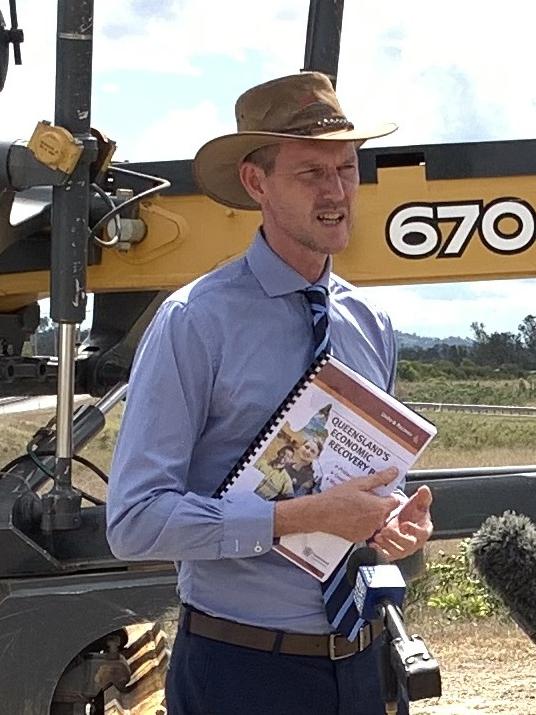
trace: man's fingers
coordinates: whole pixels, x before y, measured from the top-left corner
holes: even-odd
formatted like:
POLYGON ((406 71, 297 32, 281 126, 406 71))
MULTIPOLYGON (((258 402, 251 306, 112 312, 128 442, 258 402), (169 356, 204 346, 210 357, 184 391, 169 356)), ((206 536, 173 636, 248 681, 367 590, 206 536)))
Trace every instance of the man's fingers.
POLYGON ((421 525, 418 525, 411 523, 404 524, 402 528, 401 533, 415 538, 419 543, 423 543, 428 540, 431 535, 433 530, 433 526, 431 520, 425 524, 421 525))
POLYGON ((369 544, 382 552, 390 560, 400 559, 415 552, 418 547, 418 542, 414 537, 401 535, 403 534, 391 535, 389 538, 382 534, 377 534, 369 544))
POLYGON ((427 485, 422 485, 418 490, 403 507, 399 515, 399 523, 410 522, 418 523, 422 519, 424 515, 428 514, 433 499, 431 491, 427 485))
POLYGON ((432 503, 433 499, 432 493, 430 489, 427 485, 423 485, 419 487, 416 496, 415 503, 416 507, 422 511, 427 511, 430 507, 432 503))
POLYGON ((394 466, 378 472, 373 475, 355 480, 356 482, 363 491, 370 491, 380 486, 385 486, 391 483, 398 475, 398 469, 394 466))
POLYGON ((415 533, 403 532, 385 529, 375 535, 375 541, 384 548, 394 548, 401 552, 403 552, 415 546, 417 542, 417 537, 415 533))

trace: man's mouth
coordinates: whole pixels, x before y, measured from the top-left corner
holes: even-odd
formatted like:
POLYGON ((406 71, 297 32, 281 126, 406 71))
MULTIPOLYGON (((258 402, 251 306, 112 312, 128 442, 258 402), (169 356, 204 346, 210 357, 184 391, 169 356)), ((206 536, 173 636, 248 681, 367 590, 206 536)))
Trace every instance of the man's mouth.
POLYGON ((336 225, 340 223, 344 220, 345 216, 344 212, 323 212, 318 214, 317 213, 317 218, 323 225, 327 225, 331 226, 336 225))

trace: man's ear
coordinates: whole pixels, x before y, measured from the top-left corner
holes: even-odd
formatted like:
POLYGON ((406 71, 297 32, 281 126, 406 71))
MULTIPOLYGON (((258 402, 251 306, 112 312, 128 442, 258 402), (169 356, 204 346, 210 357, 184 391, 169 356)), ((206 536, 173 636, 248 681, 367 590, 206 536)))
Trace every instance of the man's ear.
POLYGON ((264 185, 265 174, 262 168, 250 162, 242 162, 239 168, 239 175, 244 188, 252 199, 260 205, 265 194, 264 185))

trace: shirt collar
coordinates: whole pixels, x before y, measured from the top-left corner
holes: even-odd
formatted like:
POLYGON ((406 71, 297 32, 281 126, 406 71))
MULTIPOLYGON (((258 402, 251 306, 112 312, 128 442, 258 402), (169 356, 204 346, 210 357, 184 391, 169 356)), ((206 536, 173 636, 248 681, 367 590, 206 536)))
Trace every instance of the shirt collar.
MULTIPOLYGON (((303 290, 311 285, 308 281, 283 260, 268 244, 263 235, 260 228, 246 254, 246 259, 251 270, 268 296, 277 297, 303 290)), ((321 285, 328 289, 332 264, 332 260, 329 256, 322 274, 315 285, 321 285)))

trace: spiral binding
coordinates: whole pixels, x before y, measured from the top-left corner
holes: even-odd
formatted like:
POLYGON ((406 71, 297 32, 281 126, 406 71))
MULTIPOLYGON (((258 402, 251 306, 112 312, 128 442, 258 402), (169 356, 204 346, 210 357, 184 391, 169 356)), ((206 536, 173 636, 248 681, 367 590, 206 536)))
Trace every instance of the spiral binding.
POLYGON ((239 477, 245 466, 270 437, 290 408, 301 395, 307 386, 315 376, 329 360, 329 353, 323 352, 313 361, 305 373, 298 381, 259 431, 245 451, 215 492, 214 497, 222 497, 239 477))

